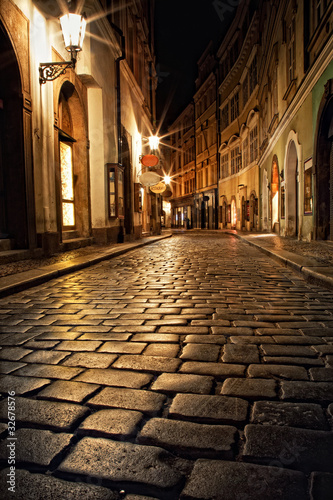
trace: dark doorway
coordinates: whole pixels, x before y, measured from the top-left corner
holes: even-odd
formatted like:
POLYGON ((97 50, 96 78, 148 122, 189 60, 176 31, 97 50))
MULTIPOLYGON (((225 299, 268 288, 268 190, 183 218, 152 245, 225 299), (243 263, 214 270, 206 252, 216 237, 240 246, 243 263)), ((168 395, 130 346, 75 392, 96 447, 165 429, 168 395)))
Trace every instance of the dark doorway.
POLYGON ((202 201, 201 204, 201 229, 205 229, 206 227, 206 205, 205 201, 202 201))
POLYGON ((122 164, 124 171, 124 181, 125 207, 125 211, 124 226, 126 235, 131 235, 134 231, 133 213, 132 200, 132 168, 130 155, 130 151, 128 142, 127 137, 123 135, 122 140, 122 164))
POLYGON ((321 116, 318 130, 316 154, 316 171, 317 193, 317 238, 323 240, 333 240, 333 150, 333 97, 331 97, 321 116))
POLYGON ((26 194, 23 130, 23 118, 22 101, 21 80, 16 56, 8 36, 0 22, 0 239, 11 239, 12 247, 21 248, 29 248, 28 239, 26 194))

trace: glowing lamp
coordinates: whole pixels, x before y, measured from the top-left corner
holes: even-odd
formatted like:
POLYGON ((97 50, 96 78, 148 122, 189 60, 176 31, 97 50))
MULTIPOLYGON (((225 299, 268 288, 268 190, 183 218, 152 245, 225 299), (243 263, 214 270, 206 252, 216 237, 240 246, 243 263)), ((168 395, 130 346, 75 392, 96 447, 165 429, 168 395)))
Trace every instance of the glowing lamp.
POLYGON ((151 150, 157 150, 159 146, 159 141, 160 141, 158 136, 154 135, 149 137, 149 145, 151 150))
POLYGON ((40 84, 44 84, 47 81, 53 81, 61 75, 65 73, 68 68, 75 69, 77 53, 82 50, 86 27, 86 20, 84 15, 82 15, 71 13, 63 15, 60 19, 60 21, 66 50, 71 53, 71 61, 46 63, 40 63, 39 68, 40 79, 39 77, 40 84))

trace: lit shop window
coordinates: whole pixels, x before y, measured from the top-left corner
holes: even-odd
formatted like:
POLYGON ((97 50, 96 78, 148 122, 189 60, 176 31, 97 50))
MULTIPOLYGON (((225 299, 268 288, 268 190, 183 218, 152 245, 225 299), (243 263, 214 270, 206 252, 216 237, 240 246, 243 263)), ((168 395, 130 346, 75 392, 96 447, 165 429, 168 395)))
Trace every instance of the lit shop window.
POLYGON ((61 176, 62 202, 62 209, 63 227, 74 227, 75 225, 74 195, 73 172, 72 147, 68 144, 60 141, 60 154, 61 176))
POLYGON ((107 164, 108 182, 108 191, 109 213, 109 218, 124 218, 124 174, 122 169, 116 164, 107 164))
POLYGON ((312 158, 308 160, 307 160, 304 165, 304 214, 312 214, 313 208, 313 204, 312 181, 312 158))
POLYGON ((236 227, 237 219, 237 211, 236 204, 235 200, 232 200, 231 207, 231 223, 232 227, 236 227))

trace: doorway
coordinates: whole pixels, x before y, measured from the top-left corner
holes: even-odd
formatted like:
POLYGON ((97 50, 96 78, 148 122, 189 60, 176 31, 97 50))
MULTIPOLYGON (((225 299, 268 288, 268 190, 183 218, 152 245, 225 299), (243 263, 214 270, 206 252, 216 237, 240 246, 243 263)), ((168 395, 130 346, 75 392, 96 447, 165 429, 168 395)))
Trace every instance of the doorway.
POLYGON ((28 230, 24 146, 23 129, 22 88, 19 68, 14 49, 4 28, 0 22, 0 240, 8 240, 12 248, 29 248, 28 230))
POLYGON ((298 159, 296 146, 294 141, 290 140, 287 148, 286 165, 285 170, 286 168, 286 235, 294 237, 298 236, 299 228, 299 217, 298 204, 299 200, 298 179, 298 159))
POLYGON ((323 111, 320 117, 316 149, 316 190, 317 206, 316 215, 317 239, 324 240, 333 240, 333 150, 333 97, 331 97, 323 111))

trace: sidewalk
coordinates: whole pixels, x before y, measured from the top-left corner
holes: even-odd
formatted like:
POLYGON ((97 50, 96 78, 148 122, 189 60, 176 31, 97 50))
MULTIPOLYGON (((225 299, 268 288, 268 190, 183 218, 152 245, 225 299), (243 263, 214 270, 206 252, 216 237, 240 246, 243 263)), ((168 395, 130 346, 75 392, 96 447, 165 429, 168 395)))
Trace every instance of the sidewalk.
POLYGON ((308 242, 290 238, 281 237, 273 233, 263 233, 257 232, 251 233, 227 229, 219 230, 206 230, 195 229, 187 231, 181 230, 172 230, 176 234, 205 234, 209 233, 224 234, 230 234, 255 247, 281 264, 286 266, 301 274, 306 281, 322 286, 333 289, 333 241, 314 241, 308 242))
POLYGON ((53 256, 48 258, 36 259, 29 259, 15 262, 8 264, 0 265, 0 297, 6 296, 40 284, 63 275, 71 273, 98 263, 126 253, 130 251, 156 242, 172 236, 171 232, 166 232, 159 236, 151 236, 142 238, 134 242, 101 246, 93 245, 53 256))
POLYGON ((286 266, 301 274, 303 278, 309 282, 328 288, 333 289, 333 242, 327 241, 319 241, 305 242, 266 233, 249 233, 232 230, 205 230, 178 230, 166 231, 160 236, 149 236, 131 243, 116 244, 103 247, 97 246, 86 247, 61 254, 48 258, 23 260, 0 266, 0 297, 12 294, 69 273, 74 272, 100 262, 123 254, 130 251, 172 236, 172 234, 181 234, 188 235, 199 234, 203 236, 207 234, 214 234, 218 236, 226 234, 234 236, 255 247, 281 264, 286 266))

